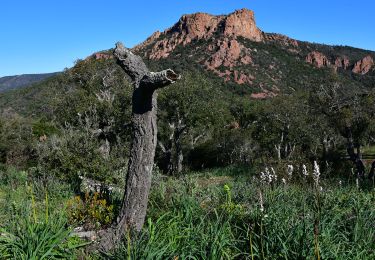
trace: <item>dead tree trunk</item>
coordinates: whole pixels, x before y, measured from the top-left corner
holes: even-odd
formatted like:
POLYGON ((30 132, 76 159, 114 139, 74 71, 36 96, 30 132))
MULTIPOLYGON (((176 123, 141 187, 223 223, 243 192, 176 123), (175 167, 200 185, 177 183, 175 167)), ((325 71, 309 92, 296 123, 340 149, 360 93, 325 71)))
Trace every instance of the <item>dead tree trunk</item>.
POLYGON ((120 43, 117 43, 114 53, 118 63, 122 68, 132 79, 134 89, 132 99, 132 140, 125 191, 120 212, 118 217, 112 228, 108 229, 101 237, 100 245, 100 249, 105 250, 111 249, 115 244, 122 237, 126 230, 130 230, 141 231, 146 214, 149 193, 151 185, 151 177, 154 161, 155 150, 157 142, 157 125, 156 121, 157 101, 157 95, 156 90, 169 85, 177 81, 181 77, 170 69, 159 72, 150 72, 141 57, 134 54, 120 43))

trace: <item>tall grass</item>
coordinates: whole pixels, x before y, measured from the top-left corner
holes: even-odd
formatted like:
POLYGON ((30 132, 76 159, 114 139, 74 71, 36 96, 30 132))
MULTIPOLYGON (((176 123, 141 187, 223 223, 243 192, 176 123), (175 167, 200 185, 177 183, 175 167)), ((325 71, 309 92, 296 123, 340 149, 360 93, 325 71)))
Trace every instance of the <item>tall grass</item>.
POLYGON ((122 247, 116 251, 112 258, 115 259, 213 259, 231 259, 236 256, 240 256, 241 253, 237 245, 234 229, 231 225, 230 219, 215 210, 205 212, 196 201, 191 198, 184 198, 174 204, 174 208, 160 216, 154 221, 149 218, 146 224, 145 230, 138 236, 129 236, 125 241, 122 247))
MULTIPOLYGON (((67 259, 74 258, 76 248, 81 246, 80 241, 70 237, 70 230, 67 226, 66 217, 62 206, 56 200, 56 191, 52 193, 54 200, 51 207, 47 189, 42 187, 41 183, 35 182, 36 186, 28 185, 26 181, 19 183, 12 181, 10 185, 0 187, 7 192, 5 198, 6 203, 2 209, 3 213, 6 218, 0 221, 0 259, 67 259)), ((54 187, 63 190, 65 186, 55 183, 54 187)), ((57 199, 62 199, 58 195, 57 199)))
MULTIPOLYGON (((92 252, 87 252, 82 256, 85 260, 90 257, 109 259, 344 259, 375 259, 375 210, 374 205, 375 191, 372 185, 361 185, 359 190, 355 184, 337 180, 319 180, 319 186, 304 178, 295 182, 263 184, 251 173, 243 169, 228 168, 223 170, 192 174, 186 177, 174 178, 155 177, 149 203, 148 213, 144 229, 139 234, 128 232, 117 250, 102 256, 96 255, 92 252)), ((74 259, 78 257, 76 248, 81 242, 69 237, 69 228, 66 223, 64 203, 72 195, 61 185, 50 183, 51 191, 35 182, 32 189, 27 190, 25 186, 12 181, 9 185, 0 187, 1 204, 0 213, 5 217, 0 220, 0 259, 52 259, 57 258, 74 259), (62 190, 63 195, 52 190, 62 190), (14 190, 6 189, 11 185, 14 190)))
POLYGON ((205 173, 201 181, 202 175, 156 183, 153 189, 147 223, 144 231, 139 236, 130 234, 119 249, 112 255, 112 259, 310 259, 375 259, 375 210, 373 206, 374 190, 362 191, 353 186, 339 187, 338 181, 330 182, 321 180, 322 191, 310 183, 264 186, 250 176, 231 179, 226 186, 232 187, 229 194, 221 184, 215 184, 216 177, 212 176, 212 185, 206 185, 210 177, 205 173), (234 211, 227 205, 228 200, 242 210, 234 211), (261 188, 264 210, 260 209, 259 188, 261 188))
POLYGON ((35 222, 34 220, 27 218, 26 219, 17 217, 11 227, 1 230, 0 243, 0 252, 2 252, 2 259, 54 259, 69 258, 73 256, 73 250, 76 246, 70 246, 68 242, 70 231, 65 228, 65 223, 60 221, 59 218, 53 218, 48 222, 35 222))

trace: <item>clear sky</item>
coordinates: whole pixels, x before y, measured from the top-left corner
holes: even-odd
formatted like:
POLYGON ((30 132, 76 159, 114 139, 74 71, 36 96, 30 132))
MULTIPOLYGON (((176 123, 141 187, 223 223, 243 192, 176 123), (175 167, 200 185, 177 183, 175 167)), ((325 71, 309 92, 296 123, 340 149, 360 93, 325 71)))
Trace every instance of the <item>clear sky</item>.
POLYGON ((375 50, 375 0, 172 0, 151 0, 147 1, 137 0, 0 0, 0 76, 30 73, 42 73, 62 70, 66 67, 71 67, 76 59, 86 57, 93 52, 113 47, 115 42, 123 41, 126 46, 130 47, 144 40, 156 30, 163 30, 173 25, 181 15, 200 11, 215 14, 224 14, 232 12, 237 9, 246 8, 254 10, 258 27, 266 32, 275 32, 285 34, 293 38, 314 42, 339 45, 348 45, 366 49, 375 50))

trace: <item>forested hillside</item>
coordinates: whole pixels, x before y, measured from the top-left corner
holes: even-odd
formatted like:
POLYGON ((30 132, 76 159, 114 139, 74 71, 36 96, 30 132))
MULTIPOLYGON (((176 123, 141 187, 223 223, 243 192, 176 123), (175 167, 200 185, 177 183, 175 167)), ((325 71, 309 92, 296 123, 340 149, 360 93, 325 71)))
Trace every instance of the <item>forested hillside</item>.
POLYGON ((0 80, 0 92, 2 92, 14 89, 25 87, 30 85, 34 83, 36 83, 53 76, 57 74, 58 73, 49 73, 45 74, 26 74, 22 75, 12 76, 1 77, 0 80))

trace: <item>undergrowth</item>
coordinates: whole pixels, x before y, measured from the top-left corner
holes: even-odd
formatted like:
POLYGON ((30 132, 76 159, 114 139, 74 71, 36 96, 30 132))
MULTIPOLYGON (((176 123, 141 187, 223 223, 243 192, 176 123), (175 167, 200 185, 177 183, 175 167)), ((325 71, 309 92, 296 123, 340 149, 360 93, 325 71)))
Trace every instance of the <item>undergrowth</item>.
POLYGON ((0 189, 0 207, 1 220, 0 253, 3 259, 54 259, 58 258, 73 259, 242 259, 375 259, 375 211, 373 207, 375 192, 373 186, 336 179, 320 180, 319 187, 308 181, 280 183, 270 185, 262 183, 252 172, 241 168, 241 174, 233 174, 234 167, 191 174, 177 178, 155 176, 149 202, 148 213, 142 233, 127 232, 118 249, 103 255, 76 249, 85 244, 80 240, 69 235, 74 226, 68 224, 69 209, 66 204, 74 195, 65 184, 49 183, 53 190, 45 189, 42 185, 23 178, 20 183, 3 184, 0 189))

